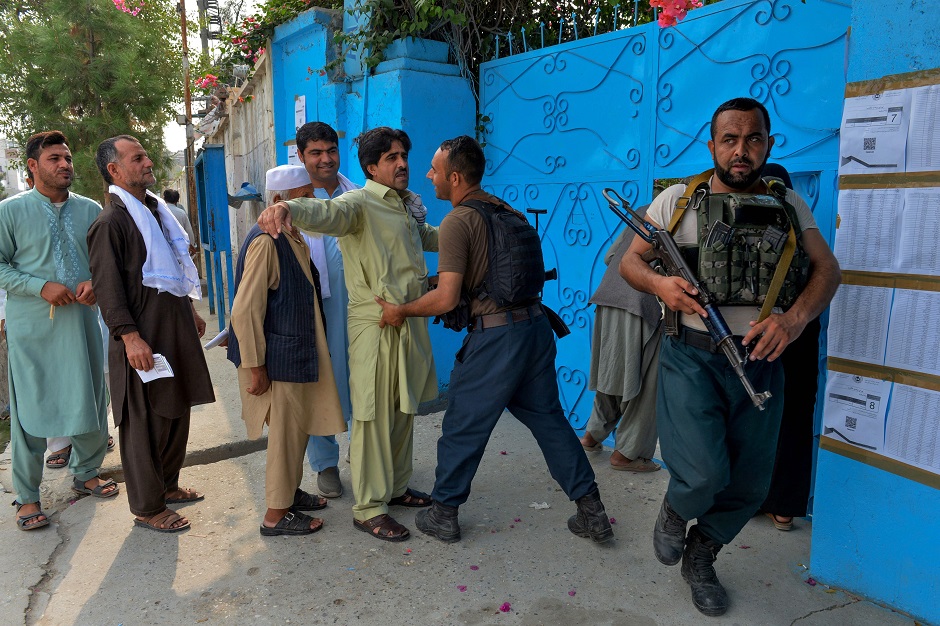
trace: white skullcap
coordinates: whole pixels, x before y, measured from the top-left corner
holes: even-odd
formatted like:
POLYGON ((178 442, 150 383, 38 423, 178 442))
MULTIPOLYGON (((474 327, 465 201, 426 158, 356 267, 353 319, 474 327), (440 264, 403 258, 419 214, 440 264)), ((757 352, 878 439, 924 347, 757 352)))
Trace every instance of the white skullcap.
POLYGON ((304 166, 300 165, 281 165, 267 171, 265 186, 266 190, 286 191, 312 184, 310 178, 304 166))

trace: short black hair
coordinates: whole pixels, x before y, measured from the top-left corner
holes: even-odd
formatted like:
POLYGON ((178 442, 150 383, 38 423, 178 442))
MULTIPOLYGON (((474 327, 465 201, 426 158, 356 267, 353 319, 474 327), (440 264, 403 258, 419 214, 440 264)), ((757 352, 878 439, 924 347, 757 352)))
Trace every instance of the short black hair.
POLYGON ((727 111, 740 111, 744 112, 751 111, 756 109, 760 111, 764 120, 766 131, 769 137, 771 129, 770 116, 765 106, 756 100, 749 98, 734 98, 722 104, 718 107, 711 118, 710 131, 711 139, 714 140, 715 136, 716 122, 719 115, 727 111))
POLYGON ((26 154, 27 160, 30 159, 38 160, 43 149, 55 145, 64 145, 68 148, 68 142, 65 136, 61 131, 56 130, 52 130, 34 134, 28 138, 26 145, 26 154))
POLYGON ((441 151, 447 152, 447 159, 448 175, 456 170, 470 185, 478 185, 482 179, 485 168, 485 158, 482 148, 476 140, 466 135, 463 135, 455 138, 443 141, 440 146, 441 151))
POLYGON ((113 184, 113 179, 106 166, 110 163, 116 162, 118 157, 118 152, 116 147, 116 143, 121 140, 127 140, 140 143, 138 139, 129 135, 119 135, 102 141, 97 148, 95 160, 97 167, 107 185, 113 184))
POLYGON ((177 204, 180 199, 180 195, 179 191, 172 189, 167 189, 163 191, 163 195, 164 202, 172 204, 177 204))
POLYGON ((366 178, 371 180, 372 176, 366 168, 370 165, 377 164, 382 154, 390 150, 394 141, 399 141, 406 152, 410 152, 412 145, 409 136, 402 130, 384 126, 372 129, 361 134, 355 140, 358 145, 358 156, 361 168, 366 178))
POLYGON ((338 134, 332 127, 325 123, 317 121, 305 123, 297 130, 295 140, 297 147, 302 154, 308 143, 315 141, 324 141, 330 143, 338 144, 338 134))

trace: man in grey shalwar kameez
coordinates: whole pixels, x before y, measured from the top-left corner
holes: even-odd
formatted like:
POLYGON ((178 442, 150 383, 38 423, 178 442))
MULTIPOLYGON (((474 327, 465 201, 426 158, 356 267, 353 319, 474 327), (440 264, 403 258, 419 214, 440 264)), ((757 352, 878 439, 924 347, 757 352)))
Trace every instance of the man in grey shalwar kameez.
POLYGON ((651 460, 657 443, 656 416, 656 393, 662 310, 655 297, 635 290, 618 274, 619 261, 631 243, 634 233, 626 227, 608 250, 604 259, 608 267, 597 290, 590 299, 590 303, 597 305, 593 335, 589 388, 596 391, 592 413, 580 442, 587 451, 601 451, 604 439, 616 428, 615 449, 610 458, 611 467, 616 470, 639 472, 657 471, 661 467, 651 460))

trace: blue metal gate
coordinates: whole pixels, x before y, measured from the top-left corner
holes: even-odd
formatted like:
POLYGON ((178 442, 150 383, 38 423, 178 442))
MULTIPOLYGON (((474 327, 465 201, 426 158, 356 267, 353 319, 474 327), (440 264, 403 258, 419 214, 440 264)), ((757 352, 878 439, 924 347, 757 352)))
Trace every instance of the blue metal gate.
POLYGON ((210 312, 218 315, 219 331, 226 327, 226 311, 230 310, 233 294, 225 288, 234 284, 228 200, 224 153, 224 146, 217 144, 205 144, 195 162, 195 174, 201 242, 205 257, 207 290, 210 312))
POLYGON ((573 427, 584 428, 594 399, 587 388, 593 316, 588 301, 604 273, 603 254, 624 225, 607 209, 600 190, 612 186, 635 206, 650 202, 654 179, 686 177, 712 167, 707 147, 711 114, 720 103, 737 96, 750 96, 764 103, 770 111, 775 145, 771 158, 791 171, 796 187, 810 203, 824 236, 831 242, 834 231, 838 137, 844 89, 844 62, 851 3, 822 0, 727 0, 692 12, 679 26, 663 30, 653 23, 496 60, 482 65, 480 107, 485 126, 486 188, 520 209, 548 209, 539 224, 547 266, 559 268, 559 281, 547 283, 545 302, 557 309, 572 329, 572 335, 558 343, 557 370, 563 405, 573 427))

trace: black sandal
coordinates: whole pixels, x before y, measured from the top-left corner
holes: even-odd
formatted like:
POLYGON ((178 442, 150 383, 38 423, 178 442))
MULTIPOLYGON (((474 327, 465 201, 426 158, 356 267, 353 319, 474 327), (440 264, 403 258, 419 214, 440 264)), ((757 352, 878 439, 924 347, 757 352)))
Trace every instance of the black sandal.
POLYGON ((298 488, 295 492, 294 502, 289 509, 295 511, 313 511, 325 509, 328 505, 328 499, 308 493, 298 488))
POLYGON ((72 447, 73 446, 69 445, 67 447, 55 453, 50 454, 45 461, 45 467, 52 469, 59 469, 67 467, 69 464, 72 447), (58 461, 63 461, 60 463, 56 462, 58 461))
POLYGON ((431 506, 433 501, 430 495, 408 488, 403 495, 392 498, 387 505, 392 506, 401 506, 419 508, 431 506))
POLYGON ((262 524, 260 527, 260 535, 265 536, 296 535, 304 535, 311 534, 320 530, 324 527, 322 521, 299 512, 288 511, 274 527, 267 527, 262 524), (309 527, 312 521, 319 520, 321 524, 314 528, 309 527))
MULTIPOLYGON (((16 523, 19 528, 24 531, 29 531, 48 526, 50 522, 46 513, 42 510, 40 504, 40 510, 36 513, 28 515, 22 516, 17 515, 16 523), (45 517, 45 519, 37 521, 31 524, 27 523, 31 520, 39 518, 40 517, 45 517)), ((15 500, 11 504, 17 507, 17 514, 25 504, 21 504, 15 500)))

